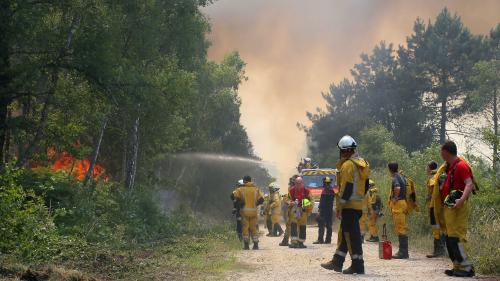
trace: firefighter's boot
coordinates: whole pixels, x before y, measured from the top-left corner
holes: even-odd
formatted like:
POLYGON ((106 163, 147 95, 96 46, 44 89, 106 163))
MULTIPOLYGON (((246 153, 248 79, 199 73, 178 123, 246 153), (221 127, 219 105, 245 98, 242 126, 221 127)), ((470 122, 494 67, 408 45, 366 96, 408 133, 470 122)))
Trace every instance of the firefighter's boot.
POLYGON ((326 263, 321 264, 321 268, 322 267, 328 270, 333 270, 337 272, 342 272, 343 262, 344 264, 345 258, 337 254, 335 254, 332 260, 326 263))
POLYGON ((253 244, 253 248, 251 249, 255 250, 258 250, 259 249, 258 242, 254 242, 253 244))
POLYGON ((247 250, 251 249, 249 247, 249 242, 244 242, 244 248, 242 249, 247 250))
POLYGON ((273 232, 274 236, 277 237, 281 236, 284 232, 279 223, 275 223, 274 225, 273 232))
POLYGON ((279 243, 279 246, 289 246, 289 237, 285 234, 283 239, 282 242, 279 243))
POLYGON ((432 258, 444 256, 444 241, 443 237, 445 236, 442 236, 441 239, 434 239, 434 250, 432 254, 426 255, 427 258, 432 258))
POLYGON ((353 258, 351 267, 350 267, 342 272, 344 274, 365 274, 364 267, 364 261, 361 259, 354 259, 353 258))
POLYGON ((394 254, 392 257, 394 259, 407 259, 409 258, 408 249, 408 236, 404 235, 400 235, 399 238, 399 249, 395 256, 394 254))

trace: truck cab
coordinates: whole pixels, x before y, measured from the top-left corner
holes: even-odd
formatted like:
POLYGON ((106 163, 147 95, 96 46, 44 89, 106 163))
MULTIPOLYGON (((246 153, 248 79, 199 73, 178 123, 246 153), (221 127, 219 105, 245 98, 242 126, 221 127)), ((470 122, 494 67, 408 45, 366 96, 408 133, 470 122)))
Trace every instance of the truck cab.
POLYGON ((303 169, 300 176, 302 177, 304 184, 305 188, 307 188, 310 192, 311 196, 314 201, 314 206, 313 210, 312 215, 316 216, 318 212, 318 208, 321 195, 323 188, 322 189, 323 183, 323 179, 328 176, 332 181, 332 187, 336 193, 338 192, 337 181, 336 180, 337 170, 332 168, 323 168, 321 169, 303 169))

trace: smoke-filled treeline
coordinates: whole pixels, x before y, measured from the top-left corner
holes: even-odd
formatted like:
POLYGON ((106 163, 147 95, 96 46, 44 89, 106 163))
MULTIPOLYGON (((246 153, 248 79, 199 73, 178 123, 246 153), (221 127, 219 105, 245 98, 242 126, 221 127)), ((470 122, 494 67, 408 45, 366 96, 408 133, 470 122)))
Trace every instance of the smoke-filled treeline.
MULTIPOLYGON (((499 92, 500 24, 493 28, 487 37, 472 34, 458 16, 445 9, 434 20, 427 23, 419 19, 415 21, 412 34, 408 35, 405 45, 396 47, 389 43, 382 42, 376 46, 370 54, 362 54, 360 63, 355 65, 351 71, 352 78, 330 86, 330 91, 323 94, 327 110, 307 114, 313 126, 304 128, 310 139, 310 149, 319 162, 331 164, 337 156, 336 141, 346 133, 352 134, 354 138, 359 138, 363 129, 372 128, 376 125, 381 125, 393 134, 395 142, 403 146, 407 152, 418 151, 438 141, 443 141, 450 136, 461 134, 468 138, 478 139, 490 146, 490 151, 484 154, 494 163, 493 168, 497 171, 499 138, 498 125, 498 104, 499 92), (472 116, 478 129, 473 134, 458 122, 465 116, 472 116)), ((363 139, 366 144, 371 140, 363 139)))
POLYGON ((54 155, 46 155, 49 148, 57 153, 68 152, 79 159, 89 159, 92 165, 98 160, 106 170, 107 175, 131 188, 136 180, 145 181, 153 169, 150 157, 162 153, 182 151, 211 151, 251 157, 253 151, 245 130, 240 123, 240 101, 237 95, 238 86, 244 79, 244 64, 237 52, 228 54, 221 63, 207 61, 209 23, 199 9, 210 1, 186 1, 35 1, 11 0, 1 2, 0 11, 0 165, 33 166, 46 165, 54 155))

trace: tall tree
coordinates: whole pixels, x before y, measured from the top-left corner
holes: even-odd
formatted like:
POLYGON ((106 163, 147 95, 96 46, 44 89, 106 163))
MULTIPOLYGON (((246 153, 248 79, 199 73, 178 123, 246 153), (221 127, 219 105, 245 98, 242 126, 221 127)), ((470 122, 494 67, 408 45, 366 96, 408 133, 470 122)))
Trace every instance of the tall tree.
POLYGON ((497 177, 499 160, 499 152, 498 147, 500 143, 499 127, 500 93, 500 60, 495 59, 488 61, 483 61, 479 62, 474 66, 471 81, 475 86, 475 90, 469 93, 468 97, 472 104, 471 108, 472 112, 481 112, 485 115, 488 125, 489 126, 483 129, 484 138, 491 148, 492 149, 491 158, 495 178, 497 177))
POLYGON ((447 127, 449 120, 463 115, 465 111, 460 108, 465 94, 470 86, 467 78, 471 71, 472 67, 484 54, 481 37, 473 35, 463 24, 459 16, 453 15, 445 7, 437 17, 434 23, 429 22, 426 27, 422 20, 417 20, 414 26, 414 33, 407 38, 408 53, 421 68, 421 74, 427 81, 429 86, 426 90, 425 97, 430 107, 435 108, 434 117, 439 122, 435 125, 439 128, 439 141, 443 143, 447 136, 447 127))

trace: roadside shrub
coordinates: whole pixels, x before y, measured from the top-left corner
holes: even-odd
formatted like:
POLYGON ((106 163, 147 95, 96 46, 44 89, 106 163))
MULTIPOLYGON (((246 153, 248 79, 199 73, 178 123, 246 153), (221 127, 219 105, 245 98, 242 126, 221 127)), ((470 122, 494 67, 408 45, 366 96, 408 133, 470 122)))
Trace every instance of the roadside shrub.
POLYGON ((4 173, 0 174, 0 254, 10 254, 28 261, 39 261, 47 259, 58 254, 59 250, 58 244, 60 240, 52 217, 44 203, 42 198, 37 195, 31 190, 26 190, 18 184, 16 180, 24 171, 17 169, 12 169, 7 167, 4 173))

